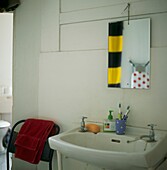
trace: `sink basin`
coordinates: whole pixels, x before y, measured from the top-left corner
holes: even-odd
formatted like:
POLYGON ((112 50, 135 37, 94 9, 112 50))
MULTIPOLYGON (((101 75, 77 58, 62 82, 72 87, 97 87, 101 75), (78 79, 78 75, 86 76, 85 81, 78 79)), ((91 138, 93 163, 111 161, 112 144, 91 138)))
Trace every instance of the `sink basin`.
POLYGON ((89 132, 79 132, 79 128, 77 128, 49 138, 49 143, 51 148, 57 151, 66 156, 98 166, 98 167, 111 169, 112 168, 115 170, 122 170, 120 169, 127 170, 132 169, 139 170, 153 168, 157 167, 160 163, 165 157, 167 153, 167 136, 166 132, 162 131, 155 131, 156 137, 156 142, 148 142, 144 140, 139 139, 140 136, 144 134, 148 134, 148 129, 136 128, 128 127, 125 135, 118 135, 114 133, 100 132, 96 134, 89 132))

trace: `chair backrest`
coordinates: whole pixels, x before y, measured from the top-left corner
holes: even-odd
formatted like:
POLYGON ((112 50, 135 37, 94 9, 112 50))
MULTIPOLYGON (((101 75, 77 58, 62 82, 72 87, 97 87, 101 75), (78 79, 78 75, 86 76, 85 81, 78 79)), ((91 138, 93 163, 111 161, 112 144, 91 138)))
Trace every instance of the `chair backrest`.
MULTIPOLYGON (((21 124, 22 124, 27 120, 21 120, 17 122, 17 124, 16 122, 12 128, 10 137, 9 142, 7 148, 7 153, 6 151, 7 157, 7 170, 11 170, 8 168, 10 167, 9 162, 10 162, 9 159, 9 153, 15 153, 16 149, 14 144, 16 140, 18 133, 16 130, 16 127, 21 124)), ((48 141, 48 139, 45 143, 44 147, 41 157, 41 159, 39 160, 44 161, 49 163, 49 170, 52 170, 52 162, 53 152, 54 152, 50 147, 48 141)), ((55 135, 59 134, 60 130, 60 128, 56 123, 55 125, 56 133, 55 135)))

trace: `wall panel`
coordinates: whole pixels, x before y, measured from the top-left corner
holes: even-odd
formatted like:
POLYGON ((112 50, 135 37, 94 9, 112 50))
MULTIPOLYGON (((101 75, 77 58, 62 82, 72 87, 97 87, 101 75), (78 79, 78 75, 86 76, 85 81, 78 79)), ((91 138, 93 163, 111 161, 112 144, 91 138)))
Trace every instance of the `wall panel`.
POLYGON ((42 0, 41 7, 41 52, 54 51, 58 51, 59 49, 59 1, 51 0, 42 0))
POLYGON ((108 35, 107 31, 108 29, 108 25, 106 21, 101 21, 97 22, 89 22, 74 24, 62 25, 61 28, 61 51, 68 51, 79 50, 106 49, 107 45, 107 39, 108 35))
MULTIPOLYGON (((60 43, 61 41, 60 47, 61 45, 61 51, 69 51, 86 50, 103 49, 107 50, 108 48, 108 23, 111 22, 119 21, 120 19, 116 20, 116 19, 112 20, 105 20, 88 22, 78 23, 73 24, 61 25, 61 38, 60 43)), ((167 45, 167 39, 166 34, 163 33, 166 32, 167 28, 167 22, 165 22, 165 21, 167 17, 167 13, 161 13, 163 14, 146 15, 144 18, 150 18, 151 20, 151 47, 166 47, 167 45)), ((140 16, 136 18, 143 18, 142 16, 140 16)))
MULTIPOLYGON (((123 12, 123 11, 127 5, 127 3, 125 0, 124 3, 121 3, 117 5, 106 6, 99 8, 87 8, 86 10, 74 11, 62 13, 60 15, 60 24, 65 24, 79 22, 97 20, 101 20, 108 19, 125 17, 127 18, 128 13, 127 11, 123 12)), ((130 15, 133 16, 150 14, 162 12, 166 12, 167 10, 167 1, 165 0, 149 0, 145 1, 139 1, 131 3, 130 11, 130 15), (151 3, 151 7, 150 5, 151 3)))
MULTIPOLYGON (((88 9, 92 8, 96 8, 112 5, 117 5, 121 3, 128 3, 132 2, 141 1, 141 0, 91 0, 92 1, 88 0, 61 0, 61 12, 66 12, 75 11, 88 9)), ((142 0, 143 1, 144 1, 146 0, 142 0)))

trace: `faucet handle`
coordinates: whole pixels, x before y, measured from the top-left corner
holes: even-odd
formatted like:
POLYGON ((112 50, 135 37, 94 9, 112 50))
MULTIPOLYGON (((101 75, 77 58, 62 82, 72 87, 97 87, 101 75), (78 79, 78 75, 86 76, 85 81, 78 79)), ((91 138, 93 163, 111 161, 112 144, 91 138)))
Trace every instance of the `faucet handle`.
POLYGON ((158 125, 155 124, 149 124, 147 125, 151 127, 151 130, 154 130, 154 127, 158 125))
POLYGON ((82 121, 83 121, 88 118, 86 116, 82 116, 82 121))
POLYGON ((88 117, 82 116, 81 124, 80 131, 81 132, 86 132, 87 130, 85 126, 85 121, 84 120, 88 117))

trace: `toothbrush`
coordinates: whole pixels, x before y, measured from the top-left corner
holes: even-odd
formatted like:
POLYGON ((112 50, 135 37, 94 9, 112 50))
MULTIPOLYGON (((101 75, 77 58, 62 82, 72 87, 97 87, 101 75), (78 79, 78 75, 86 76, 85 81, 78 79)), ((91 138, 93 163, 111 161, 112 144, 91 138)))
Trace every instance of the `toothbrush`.
POLYGON ((118 119, 121 120, 122 118, 121 105, 121 103, 119 103, 119 108, 118 115, 118 119))
POLYGON ((130 105, 129 107, 128 105, 127 110, 123 117, 125 117, 122 119, 126 120, 128 117, 128 115, 130 111, 130 105))
POLYGON ((125 114, 126 117, 130 111, 130 105, 129 107, 128 105, 127 110, 125 114))

